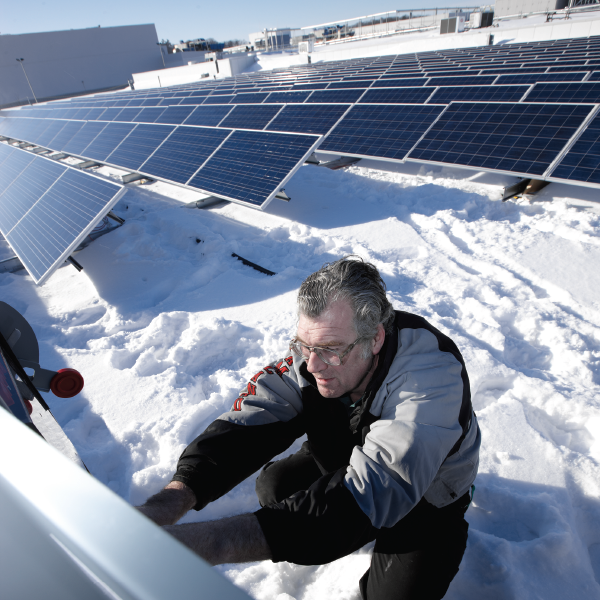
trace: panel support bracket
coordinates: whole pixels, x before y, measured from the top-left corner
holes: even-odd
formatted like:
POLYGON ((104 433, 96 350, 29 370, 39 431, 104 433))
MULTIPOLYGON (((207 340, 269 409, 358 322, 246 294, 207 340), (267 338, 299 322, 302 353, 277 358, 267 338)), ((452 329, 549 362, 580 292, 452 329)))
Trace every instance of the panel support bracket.
POLYGON ((201 209, 223 202, 229 202, 228 200, 215 196, 209 196, 196 201, 194 201, 184 205, 184 207, 189 208, 197 208, 201 209))
POLYGON ((67 259, 67 263, 68 262, 74 266, 77 270, 77 271, 81 272, 83 270, 83 266, 79 263, 71 256, 70 255, 67 259))
POLYGON ((62 153, 51 155, 47 158, 50 158, 58 161, 63 159, 69 157, 69 155, 61 152, 62 153))
POLYGON ((309 164, 316 165, 316 166, 320 165, 320 162, 316 157, 314 153, 313 153, 305 160, 305 164, 309 164))
POLYGON ((502 197, 503 202, 525 191, 526 187, 528 186, 532 179, 521 179, 521 180, 507 187, 503 188, 502 197))
POLYGON ((281 189, 275 196, 275 198, 288 202, 292 199, 286 194, 284 189, 281 189))
POLYGON ((117 216, 112 210, 108 212, 106 216, 110 218, 115 221, 121 225, 125 224, 125 220, 118 216, 117 216))
POLYGON ((73 166, 80 169, 85 169, 93 167, 101 166, 101 164, 95 161, 89 160, 87 161, 83 161, 73 166))
POLYGON ((149 183, 155 182, 155 180, 145 175, 138 173, 134 172, 122 176, 121 178, 123 183, 126 184, 131 183, 137 181, 141 181, 145 180, 149 183))
POLYGON ((348 157, 342 157, 338 159, 332 161, 324 162, 319 163, 318 166, 328 168, 334 170, 347 167, 357 163, 362 159, 360 158, 346 156, 348 157))

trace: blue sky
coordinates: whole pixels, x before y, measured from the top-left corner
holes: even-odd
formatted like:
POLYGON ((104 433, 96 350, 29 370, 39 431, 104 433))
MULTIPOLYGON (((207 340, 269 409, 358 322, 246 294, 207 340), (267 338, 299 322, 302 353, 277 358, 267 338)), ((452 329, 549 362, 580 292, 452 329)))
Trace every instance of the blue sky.
MULTIPOLYGON (((181 0, 177 3, 164 0, 102 0, 97 3, 83 3, 73 0, 37 0, 25 4, 7 1, 3 3, 0 21, 0 34, 14 34, 104 26, 102 27, 148 23, 155 23, 159 39, 169 39, 173 42, 199 37, 212 37, 218 40, 238 38, 247 39, 250 32, 260 31, 266 27, 300 27, 392 10, 444 5, 440 2, 399 1, 395 5, 389 0, 343 0, 288 2, 281 0, 261 0, 257 2, 230 0, 223 2, 208 2, 204 0, 181 0)), ((475 6, 476 2, 464 3, 475 6)), ((448 3, 450 7, 459 3, 448 3)))

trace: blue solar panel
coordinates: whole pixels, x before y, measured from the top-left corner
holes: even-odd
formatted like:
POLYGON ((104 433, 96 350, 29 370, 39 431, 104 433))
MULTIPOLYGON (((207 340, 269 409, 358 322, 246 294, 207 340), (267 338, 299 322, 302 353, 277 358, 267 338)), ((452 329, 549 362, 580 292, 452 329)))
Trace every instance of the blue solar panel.
POLYGON ((177 125, 183 123, 196 108, 192 106, 170 106, 153 122, 158 123, 177 125))
POLYGON ((105 122, 95 122, 87 122, 67 143, 62 150, 67 153, 81 156, 83 151, 108 124, 105 122))
POLYGON ((99 120, 106 109, 104 108, 91 108, 87 113, 84 118, 86 120, 91 121, 95 120, 99 120))
POLYGON ((596 103, 600 101, 600 82, 586 82, 582 83, 537 83, 528 95, 526 101, 529 102, 568 102, 583 103, 596 103))
POLYGON ((345 154, 380 157, 390 159, 402 160, 409 151, 444 109, 446 107, 431 105, 368 105, 358 104, 352 108, 320 145, 319 150, 345 154))
POLYGON ((230 103, 230 101, 234 99, 235 95, 213 95, 205 98, 203 103, 204 105, 217 104, 226 104, 230 103))
POLYGON ((437 86, 451 86, 462 85, 466 86, 492 85, 498 76, 493 75, 491 76, 484 76, 474 75, 472 76, 464 76, 456 77, 452 76, 448 77, 432 77, 427 84, 428 87, 437 86))
POLYGON ((287 92, 271 92, 268 96, 266 100, 264 100, 263 104, 276 103, 300 103, 304 102, 311 92, 309 91, 289 91, 287 92))
POLYGON ((300 133, 325 134, 333 127, 346 111, 350 105, 336 104, 331 105, 321 104, 306 104, 302 105, 287 105, 269 125, 267 129, 271 131, 279 131, 300 133))
POLYGON ((137 170, 161 144, 173 130, 174 126, 150 124, 138 124, 136 127, 120 145, 107 157, 106 162, 128 169, 137 170))
POLYGON ((184 122, 185 125, 210 126, 216 126, 233 110, 234 106, 230 105, 231 106, 198 106, 184 122))
POLYGON ((305 83, 295 83, 292 87, 293 90, 320 90, 325 88, 329 85, 328 83, 309 82, 305 83))
POLYGON ((62 150, 64 147, 80 129, 84 126, 84 122, 80 121, 67 121, 63 128, 48 145, 54 150, 62 150))
POLYGON ((408 87, 415 87, 424 86, 427 82, 427 77, 422 77, 414 78, 410 78, 394 79, 381 79, 373 83, 372 89, 384 87, 385 88, 408 87))
POLYGON ((592 72, 588 80, 591 81, 600 81, 600 71, 596 71, 592 72))
POLYGON ((587 72, 575 72, 571 73, 544 73, 516 75, 498 75, 497 84, 530 84, 538 82, 565 81, 581 81, 587 74, 587 72))
POLYGON ((371 89, 367 91, 360 101, 360 103, 387 103, 400 104, 405 103, 424 104, 433 92, 433 88, 421 87, 403 87, 401 88, 387 88, 371 89))
POLYGON ((246 106, 240 105, 236 106, 226 118, 221 122, 219 126, 235 129, 255 129, 262 130, 277 114, 281 109, 283 105, 268 104, 270 105, 250 105, 246 106))
POLYGON ((180 126, 173 133, 141 167, 141 171, 160 178, 184 184, 191 178, 198 169, 226 138, 231 132, 230 130, 180 126))
POLYGON ((334 82, 330 83, 327 89, 334 89, 357 88, 365 89, 370 87, 374 80, 365 81, 363 80, 353 80, 349 81, 334 82))
POLYGON ((142 108, 138 107, 133 108, 124 108, 119 115, 118 120, 122 122, 133 122, 137 115, 141 112, 142 108))
MULTIPOLYGON (((0 187, 0 230, 36 283, 41 284, 52 274, 79 245, 83 239, 116 202, 122 193, 123 187, 41 157, 36 157, 20 150, 16 150, 0 163, 0 179, 9 184, 0 187), (29 163, 26 168, 9 169, 10 165, 29 163), (18 154, 26 155, 22 159, 18 154)), ((0 159, 6 152, 0 149, 0 159)))
POLYGON ((452 103, 409 155, 408 159, 454 164, 489 170, 498 170, 530 175, 542 175, 590 112, 591 106, 575 105, 508 103, 452 103))
POLYGON ((48 126, 41 135, 37 137, 36 143, 43 147, 47 147, 51 141, 62 129, 65 126, 66 122, 57 120, 58 121, 50 120, 48 126))
POLYGON ((577 141, 565 155, 556 167, 551 174, 551 178, 561 179, 571 181, 582 182, 600 185, 600 116, 596 115, 591 121, 577 141))
POLYGON ((134 123, 118 123, 110 122, 81 153, 87 158, 104 162, 107 158, 135 127, 134 123))
POLYGON ((347 104, 356 102, 364 93, 369 93, 364 90, 347 89, 345 90, 328 90, 314 91, 306 101, 306 103, 345 103, 347 104))
POLYGON ((447 104, 454 101, 493 101, 518 102, 529 89, 530 86, 521 86, 509 85, 502 86, 496 85, 488 86, 463 86, 441 87, 435 91, 429 102, 436 104, 447 104))
MULTIPOLYGON (((122 108, 118 107, 119 108, 110 108, 106 109, 102 115, 101 121, 112 121, 119 120, 118 117, 121 112, 122 112, 122 108)), ((58 115, 57 118, 59 118, 58 115)))
POLYGON ((167 110, 163 107, 150 107, 148 108, 143 108, 132 120, 132 122, 149 123, 153 123, 167 110))
POLYGON ((313 149, 318 139, 317 137, 293 134, 282 134, 266 132, 235 131, 197 173, 188 185, 225 198, 258 207, 264 206, 279 190, 286 180, 313 149))
POLYGON ((233 98, 230 103, 233 104, 259 104, 265 100, 269 94, 268 92, 253 92, 251 93, 237 93, 233 98))

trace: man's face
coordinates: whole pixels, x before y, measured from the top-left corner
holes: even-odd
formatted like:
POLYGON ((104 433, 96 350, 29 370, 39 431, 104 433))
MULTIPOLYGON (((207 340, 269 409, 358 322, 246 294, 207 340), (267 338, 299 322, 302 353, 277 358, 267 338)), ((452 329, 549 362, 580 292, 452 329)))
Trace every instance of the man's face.
MULTIPOLYGON (((307 361, 307 369, 315 377, 318 389, 322 396, 329 398, 337 398, 352 392, 363 392, 370 378, 365 376, 373 364, 373 354, 379 352, 384 338, 383 327, 380 326, 381 331, 371 343, 372 354, 366 359, 362 358, 362 345, 358 344, 344 357, 342 366, 333 366, 323 362, 313 351, 307 361)), ((313 319, 300 314, 297 333, 297 339, 306 345, 330 348, 341 353, 356 340, 357 334, 354 328, 352 310, 348 301, 343 300, 332 303, 319 317, 313 319)))

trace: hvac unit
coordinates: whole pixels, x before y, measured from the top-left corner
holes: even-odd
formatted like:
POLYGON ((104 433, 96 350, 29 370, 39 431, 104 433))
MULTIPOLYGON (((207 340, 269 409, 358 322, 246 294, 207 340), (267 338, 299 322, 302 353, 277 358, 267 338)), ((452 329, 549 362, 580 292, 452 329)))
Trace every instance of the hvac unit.
POLYGON ((440 29, 440 34, 455 33, 464 31, 465 21, 465 16, 460 16, 458 17, 454 17, 441 20, 440 29))

